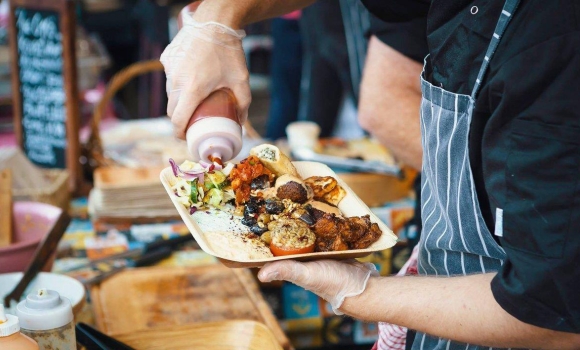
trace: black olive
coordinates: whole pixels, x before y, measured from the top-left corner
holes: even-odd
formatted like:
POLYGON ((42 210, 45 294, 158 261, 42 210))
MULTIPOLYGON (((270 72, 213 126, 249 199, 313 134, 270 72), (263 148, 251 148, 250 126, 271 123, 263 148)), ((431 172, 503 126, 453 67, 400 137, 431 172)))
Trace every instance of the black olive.
POLYGON ((285 207, 282 201, 272 198, 268 199, 267 198, 265 205, 265 209, 268 214, 279 214, 284 211, 285 207))
POLYGON ((260 207, 258 203, 254 201, 248 201, 245 206, 244 211, 244 216, 248 216, 251 214, 255 214, 259 212, 259 209, 260 207))
POLYGON ((266 173, 262 175, 257 177, 252 180, 251 185, 251 190, 258 190, 265 189, 270 187, 270 182, 269 177, 266 173))
POLYGON ((235 205, 235 199, 233 198, 229 200, 225 203, 232 205, 235 205))
POLYGON ((259 206, 260 206, 264 204, 264 202, 263 198, 259 197, 251 196, 248 202, 249 203, 255 204, 259 206))
POLYGON ((268 231, 268 228, 266 227, 260 227, 260 226, 256 224, 256 225, 250 227, 250 231, 255 234, 259 236, 260 236, 267 231, 268 231))
POLYGON ((241 222, 243 225, 251 227, 257 224, 257 219, 251 216, 244 216, 241 221, 241 222))

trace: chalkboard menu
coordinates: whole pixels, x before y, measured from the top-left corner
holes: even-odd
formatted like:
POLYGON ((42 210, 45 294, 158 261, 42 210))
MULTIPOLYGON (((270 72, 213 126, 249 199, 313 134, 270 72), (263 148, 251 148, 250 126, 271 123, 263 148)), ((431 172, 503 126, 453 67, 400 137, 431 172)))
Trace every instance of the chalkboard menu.
POLYGON ((71 173, 71 187, 75 187, 79 172, 78 107, 78 93, 76 79, 74 10, 73 1, 63 0, 11 0, 11 40, 13 64, 13 94, 17 136, 21 146, 29 159, 40 167, 68 169, 71 173))
POLYGON ((58 13, 50 11, 33 11, 21 8, 17 8, 15 13, 16 17, 17 39, 18 45, 20 89, 22 104, 22 129, 23 147, 26 154, 31 161, 39 165, 54 168, 66 168, 66 114, 62 54, 62 36, 59 31, 58 18, 58 13))

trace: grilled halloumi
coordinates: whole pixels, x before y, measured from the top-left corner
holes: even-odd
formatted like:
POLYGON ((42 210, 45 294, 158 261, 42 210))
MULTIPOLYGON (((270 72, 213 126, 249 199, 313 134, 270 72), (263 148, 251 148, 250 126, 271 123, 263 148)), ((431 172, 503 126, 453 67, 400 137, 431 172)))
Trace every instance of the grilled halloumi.
POLYGON ((305 183, 311 187, 314 193, 314 199, 321 201, 337 206, 340 201, 345 197, 346 193, 344 189, 340 186, 335 178, 328 176, 324 177, 316 176, 305 179, 305 183))
POLYGON ((338 206, 339 202, 346 196, 346 192, 341 186, 337 185, 332 191, 326 194, 323 198, 326 202, 335 206, 338 206))
POLYGON ((324 177, 318 176, 313 176, 306 179, 305 183, 311 187, 314 193, 314 197, 322 198, 325 195, 333 190, 339 184, 335 178, 328 176, 324 177))

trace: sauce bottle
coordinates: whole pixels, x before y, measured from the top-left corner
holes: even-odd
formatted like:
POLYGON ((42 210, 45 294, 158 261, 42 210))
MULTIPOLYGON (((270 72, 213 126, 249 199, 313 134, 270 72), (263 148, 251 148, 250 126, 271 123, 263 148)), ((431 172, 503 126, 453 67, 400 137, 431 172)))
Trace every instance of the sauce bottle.
POLYGON ((0 349, 5 350, 38 350, 39 348, 38 344, 32 339, 20 332, 19 320, 16 316, 5 314, 4 306, 0 304, 0 349))
POLYGON ((21 332, 35 340, 38 344, 40 350, 58 349, 61 350, 76 350, 76 344, 75 330, 74 326, 72 307, 70 301, 66 298, 60 296, 58 292, 51 290, 43 289, 39 289, 37 293, 30 293, 25 300, 21 301, 17 306, 17 315, 20 321, 21 332))
POLYGON ((194 161, 228 161, 237 156, 242 147, 242 127, 237 115, 235 98, 229 90, 224 89, 220 89, 209 95, 197 108, 190 119, 186 133, 186 137, 188 149, 192 156, 194 161))

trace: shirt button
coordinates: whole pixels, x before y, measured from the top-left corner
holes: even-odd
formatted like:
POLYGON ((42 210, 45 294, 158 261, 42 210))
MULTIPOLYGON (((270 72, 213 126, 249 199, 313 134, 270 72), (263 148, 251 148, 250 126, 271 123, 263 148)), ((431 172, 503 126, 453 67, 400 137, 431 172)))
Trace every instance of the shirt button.
POLYGON ((471 14, 474 15, 478 13, 478 8, 477 6, 473 6, 471 9, 471 14))

